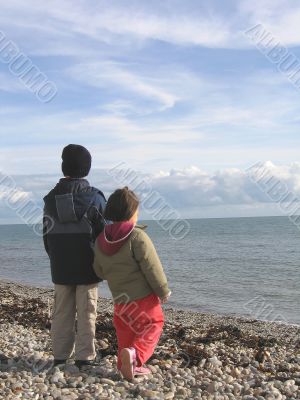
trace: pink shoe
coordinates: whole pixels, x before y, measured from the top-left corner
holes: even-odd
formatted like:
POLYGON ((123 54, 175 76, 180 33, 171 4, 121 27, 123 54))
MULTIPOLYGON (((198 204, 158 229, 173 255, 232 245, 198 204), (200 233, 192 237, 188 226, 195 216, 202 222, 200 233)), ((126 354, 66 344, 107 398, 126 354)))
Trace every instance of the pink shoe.
POLYGON ((136 364, 136 352, 134 348, 126 348, 122 349, 120 354, 121 360, 122 365, 120 370, 124 378, 128 380, 133 380, 134 376, 134 371, 136 364))
POLYGON ((146 367, 142 367, 142 366, 140 367, 136 367, 134 370, 134 375, 147 375, 152 373, 150 369, 146 367))

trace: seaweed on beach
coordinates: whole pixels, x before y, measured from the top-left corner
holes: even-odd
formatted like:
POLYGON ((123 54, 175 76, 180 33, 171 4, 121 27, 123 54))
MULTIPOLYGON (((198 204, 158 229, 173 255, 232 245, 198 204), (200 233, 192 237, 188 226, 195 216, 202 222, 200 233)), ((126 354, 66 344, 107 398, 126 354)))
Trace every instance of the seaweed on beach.
MULTIPOLYGON (((263 366, 266 351, 270 348, 282 345, 279 339, 267 333, 263 336, 250 329, 244 329, 233 324, 216 324, 210 321, 203 325, 184 325, 178 322, 171 322, 167 320, 165 324, 163 333, 152 359, 156 358, 162 366, 170 360, 176 359, 181 361, 181 366, 196 366, 200 364, 201 360, 210 358, 212 354, 211 347, 215 347, 215 354, 218 355, 218 347, 226 346, 233 349, 241 347, 251 349, 252 357, 263 366)), ((14 293, 10 288, 2 287, 0 313, 0 323, 13 323, 33 328, 49 331, 51 326, 50 315, 49 297, 29 297, 14 293)), ((102 357, 117 354, 117 340, 112 320, 112 309, 100 307, 96 322, 96 345, 98 354, 102 357)), ((299 336, 289 340, 289 345, 296 349, 300 347, 299 336)), ((239 362, 233 355, 232 361, 236 365, 244 365, 244 361, 239 362)), ((231 356, 227 355, 226 357, 221 356, 224 362, 228 362, 231 356)))
MULTIPOLYGON (((168 323, 166 323, 162 337, 161 337, 157 348, 151 359, 158 359, 163 365, 167 360, 176 359, 181 360, 182 365, 198 365, 201 359, 207 355, 203 349, 200 349, 196 340, 196 336, 192 338, 188 328, 168 323), (189 336, 188 342, 185 341, 186 335, 189 336)), ((108 313, 98 315, 96 325, 96 339, 98 340, 97 351, 102 357, 110 354, 117 354, 117 340, 114 328, 112 322, 112 314, 107 312, 108 313), (106 340, 107 346, 104 350, 98 343, 104 340, 106 340)))
MULTIPOLYGON (((182 327, 179 329, 167 323, 164 332, 164 333, 160 339, 158 348, 155 353, 151 358, 161 360, 162 364, 166 361, 172 359, 177 359, 182 361, 182 364, 197 365, 206 354, 198 347, 196 340, 190 339, 189 342, 185 342, 186 328, 182 327)), ((112 313, 101 314, 101 312, 97 318, 96 327, 96 338, 98 341, 97 352, 103 357, 110 354, 117 354, 117 340, 114 328, 112 322, 112 313), (104 349, 99 346, 99 342, 105 340, 108 346, 104 349)))
POLYGON ((208 330, 202 331, 199 335, 196 340, 198 343, 207 344, 219 342, 223 342, 226 346, 231 346, 238 342, 240 344, 246 347, 251 348, 259 348, 272 347, 277 343, 277 339, 273 337, 262 337, 255 335, 248 334, 247 332, 243 332, 237 327, 233 325, 221 325, 217 326, 211 326, 208 330))
POLYGON ((113 355, 117 354, 117 339, 113 325, 112 320, 112 314, 108 312, 102 313, 97 316, 96 325, 96 346, 98 354, 102 357, 109 355, 113 355), (106 344, 105 348, 101 347, 100 343, 104 341, 106 339, 106 344))
POLYGON ((17 323, 26 327, 31 327, 36 328, 45 329, 49 328, 49 315, 46 304, 38 298, 29 298, 23 299, 18 296, 9 289, 4 290, 2 289, 1 297, 2 296, 1 302, 0 313, 0 323, 4 323, 8 322, 13 323, 17 323))
POLYGON ((160 355, 165 359, 176 358, 182 358, 184 363, 188 358, 190 366, 199 364, 202 359, 207 359, 211 357, 209 350, 210 344, 221 344, 233 348, 240 346, 246 347, 255 351, 255 358, 258 362, 263 363, 265 359, 266 349, 272 347, 277 344, 277 339, 273 337, 263 337, 244 332, 239 328, 233 325, 209 325, 204 328, 189 326, 183 326, 179 324, 173 324, 167 323, 164 330, 164 334, 160 340, 160 344, 165 345, 171 340, 175 341, 176 345, 176 350, 169 346, 167 351, 160 351, 160 355))

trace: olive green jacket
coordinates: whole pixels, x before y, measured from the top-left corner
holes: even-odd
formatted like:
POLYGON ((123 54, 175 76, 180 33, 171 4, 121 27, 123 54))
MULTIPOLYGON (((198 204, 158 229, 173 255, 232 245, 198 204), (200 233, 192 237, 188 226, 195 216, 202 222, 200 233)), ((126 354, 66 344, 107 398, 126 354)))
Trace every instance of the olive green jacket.
POLYGON ((116 253, 112 255, 107 255, 102 252, 96 240, 95 247, 94 270, 99 278, 107 281, 115 303, 127 303, 131 301, 143 298, 152 293, 156 294, 161 298, 167 296, 170 292, 165 274, 159 258, 152 242, 148 235, 143 231, 144 227, 135 226, 128 239, 116 253))

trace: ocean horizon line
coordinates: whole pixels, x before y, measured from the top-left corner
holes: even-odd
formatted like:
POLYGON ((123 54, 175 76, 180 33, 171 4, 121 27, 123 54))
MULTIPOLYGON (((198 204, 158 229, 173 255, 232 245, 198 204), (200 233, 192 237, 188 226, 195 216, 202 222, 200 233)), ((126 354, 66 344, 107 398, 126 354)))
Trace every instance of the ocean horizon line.
MULTIPOLYGON (((185 218, 185 217, 174 219, 161 219, 158 221, 179 220, 189 220, 187 221, 194 220, 217 220, 248 219, 253 219, 274 218, 289 218, 289 216, 287 215, 259 215, 255 216, 242 216, 220 217, 191 217, 185 218)), ((16 226, 27 225, 32 226, 30 225, 34 225, 37 223, 28 224, 23 222, 18 222, 4 223, 0 221, 0 226, 12 226, 12 225, 16 226)), ((146 219, 142 218, 137 222, 157 222, 157 220, 155 219, 146 219)), ((295 214, 294 217, 300 216, 300 214, 295 214)))

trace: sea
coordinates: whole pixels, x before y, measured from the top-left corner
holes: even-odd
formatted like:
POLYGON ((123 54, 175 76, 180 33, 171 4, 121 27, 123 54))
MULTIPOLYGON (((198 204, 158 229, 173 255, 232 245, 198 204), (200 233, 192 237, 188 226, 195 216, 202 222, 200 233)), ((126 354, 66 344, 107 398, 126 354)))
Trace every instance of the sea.
MULTIPOLYGON (((155 245, 167 275, 172 293, 168 306, 175 308, 200 312, 243 317, 300 325, 300 230, 286 217, 254 217, 247 218, 189 219, 190 230, 184 238, 176 240, 155 221, 141 221, 148 225, 147 230, 155 245)), ((42 287, 52 287, 48 257, 43 248, 42 238, 35 233, 32 227, 24 225, 0 225, 0 278, 16 282, 42 287)), ((105 282, 99 285, 99 295, 110 298, 110 293, 105 282)))

